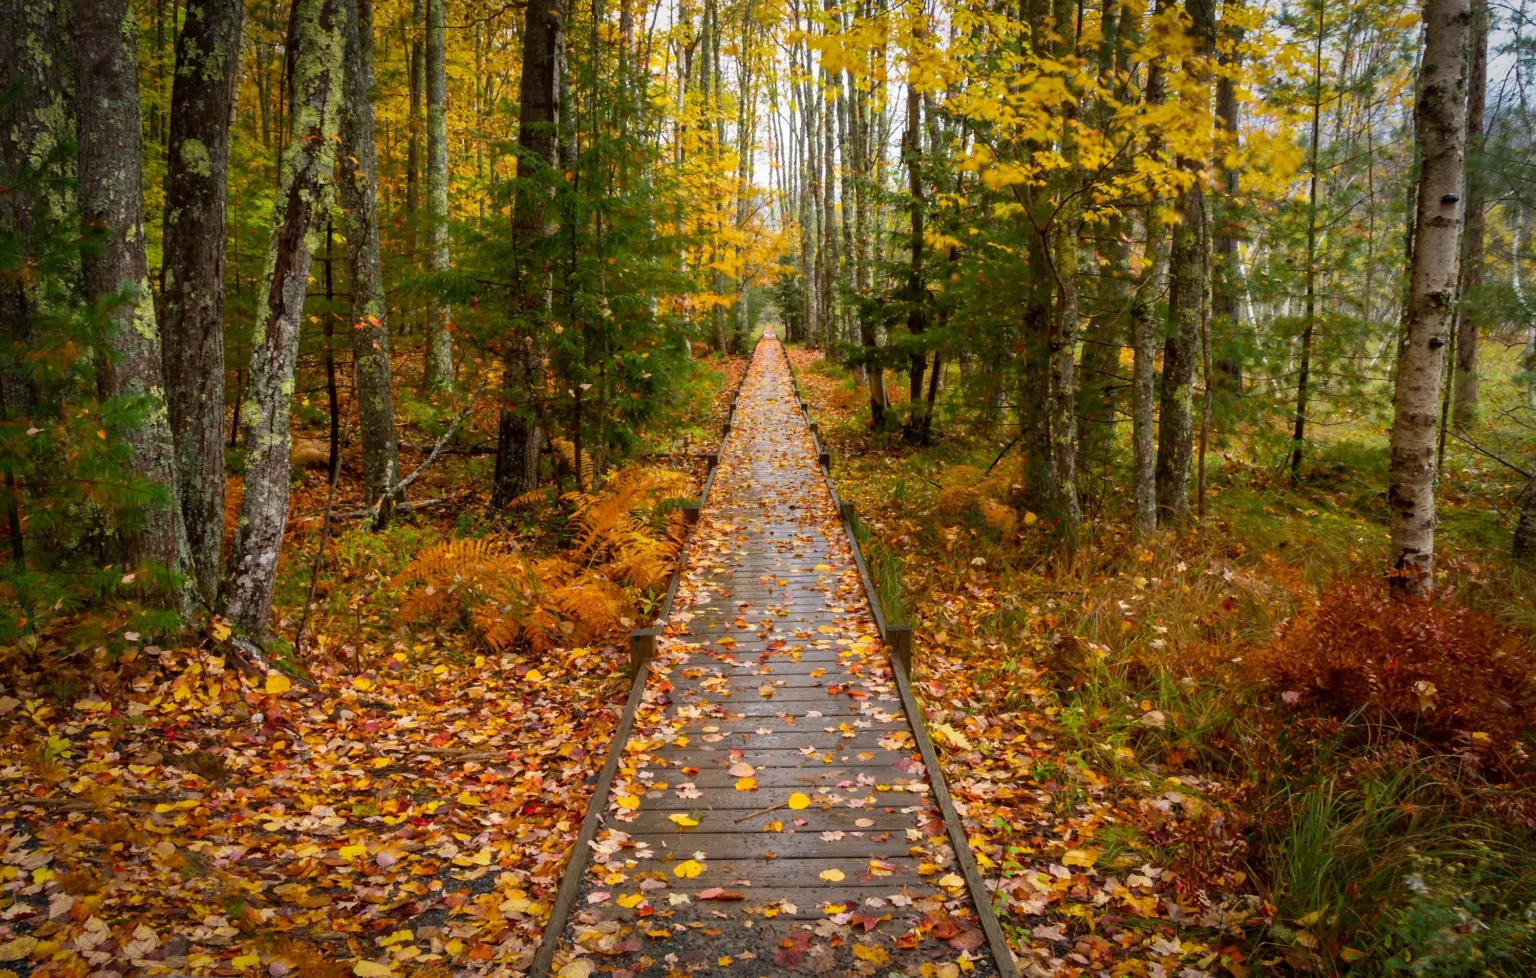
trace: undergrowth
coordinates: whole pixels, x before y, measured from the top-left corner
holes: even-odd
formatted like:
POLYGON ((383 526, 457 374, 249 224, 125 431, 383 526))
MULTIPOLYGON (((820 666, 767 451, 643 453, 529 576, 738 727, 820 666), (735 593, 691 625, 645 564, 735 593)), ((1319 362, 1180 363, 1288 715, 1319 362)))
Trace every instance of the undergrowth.
POLYGON ((1150 824, 1115 843, 1164 857, 1194 884, 1259 889, 1263 911, 1239 928, 1243 949, 1220 957, 1230 974, 1525 975, 1536 973, 1536 774, 1531 768, 1536 576, 1509 561, 1487 512, 1446 506, 1436 599, 1411 606, 1393 601, 1376 573, 1385 549, 1382 451, 1348 440, 1318 446, 1305 484, 1295 489, 1277 466, 1212 453, 1209 512, 1203 524, 1139 540, 1114 518, 1125 506, 1129 473, 1111 472, 1075 548, 1068 550, 1016 497, 1019 461, 973 430, 952 431, 937 445, 915 448, 896 433, 869 433, 863 394, 844 370, 822 364, 805 371, 825 436, 846 461, 837 485, 865 513, 869 550, 894 567, 893 589, 919 627, 917 659, 947 708, 937 669, 972 673, 978 698, 966 701, 968 729, 982 730, 1041 707, 1052 720, 1049 763, 1037 764, 1029 783, 1047 785, 1063 811, 1081 799, 1082 769, 1108 773, 1133 795, 1169 776, 1215 777, 1223 787, 1214 807, 1242 839, 1221 841, 1195 818, 1150 824), (987 613, 967 619, 963 606, 976 595, 988 595, 987 613))

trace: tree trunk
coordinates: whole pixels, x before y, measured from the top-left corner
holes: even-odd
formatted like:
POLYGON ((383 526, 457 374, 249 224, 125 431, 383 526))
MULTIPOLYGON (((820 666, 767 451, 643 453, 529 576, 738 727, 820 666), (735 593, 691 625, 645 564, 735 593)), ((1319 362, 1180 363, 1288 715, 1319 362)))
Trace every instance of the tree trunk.
POLYGON ((925 199, 921 171, 921 97, 916 85, 908 83, 907 127, 903 140, 903 151, 908 172, 910 225, 907 300, 909 304, 907 326, 912 346, 909 361, 909 414, 903 423, 908 438, 919 438, 926 354, 920 339, 926 331, 928 294, 923 272, 925 199))
MULTIPOLYGON (((0 98, 0 181, 8 185, 0 214, 26 260, 39 260, 74 204, 64 191, 47 192, 50 187, 63 185, 71 170, 70 162, 56 150, 74 139, 73 119, 64 94, 64 73, 69 58, 61 43, 56 5, 26 0, 0 0, 0 84, 9 97, 0 98)), ((34 382, 22 363, 23 355, 36 345, 41 281, 28 282, 16 275, 0 275, 0 411, 10 418, 29 410, 39 399, 34 382)))
POLYGON ((286 42, 291 105, 267 260, 268 293, 259 307, 242 422, 245 475, 239 522, 230 561, 230 577, 226 591, 226 616, 253 637, 266 633, 288 508, 290 475, 290 414, 303 311, 314 247, 331 207, 343 72, 342 4, 350 0, 294 0, 286 42))
MULTIPOLYGON (((1193 450, 1192 394, 1200 324, 1205 297, 1209 252, 1204 188, 1199 180, 1204 161, 1184 159, 1179 162, 1195 179, 1182 193, 1179 208, 1180 221, 1174 231, 1170 260, 1169 335, 1164 349, 1157 459, 1157 504, 1160 522, 1165 524, 1186 519, 1189 509, 1188 488, 1193 450)), ((1192 30, 1208 58, 1214 51, 1212 0, 1187 0, 1186 7, 1193 23, 1192 30)), ((1195 67, 1196 100, 1209 83, 1209 68, 1195 67)))
POLYGON ((372 103, 373 75, 373 0, 343 0, 346 18, 343 26, 346 69, 340 117, 343 164, 340 169, 340 199, 347 216, 347 250, 351 281, 351 332, 353 347, 354 395, 358 408, 362 456, 364 503, 368 506, 382 503, 372 525, 379 529, 388 523, 393 498, 385 496, 398 479, 398 455, 393 409, 386 297, 381 266, 377 198, 377 154, 372 103))
MULTIPOLYGON (((559 164, 561 61, 565 8, 563 0, 529 0, 525 22, 519 124, 518 186, 513 213, 513 231, 520 267, 516 270, 517 300, 532 315, 539 306, 548 302, 547 271, 531 267, 537 246, 554 231, 549 212, 551 191, 530 185, 540 175, 559 164)), ((539 356, 532 337, 513 334, 504 342, 502 394, 492 505, 503 506, 537 487, 540 432, 536 402, 539 356)))
POLYGON ((420 180, 422 153, 422 108, 425 68, 423 37, 425 21, 424 0, 412 0, 412 8, 406 32, 406 50, 408 81, 407 119, 408 141, 407 152, 406 207, 407 214, 406 247, 411 269, 417 268, 415 260, 419 232, 420 180))
POLYGON ((78 198, 82 226, 102 232, 98 247, 86 251, 81 263, 85 296, 89 302, 105 304, 104 347, 96 365, 99 396, 127 400, 134 404, 125 421, 108 427, 108 438, 127 443, 133 473, 149 485, 156 498, 142 509, 142 525, 123 527, 123 558, 133 567, 150 560, 174 571, 179 569, 186 536, 175 501, 175 452, 167 414, 159 335, 147 263, 141 189, 141 122, 137 80, 136 39, 128 0, 74 0, 69 25, 74 56, 79 137, 78 198))
MULTIPOLYGON (((445 273, 450 269, 449 225, 446 56, 446 0, 426 0, 426 32, 425 81, 427 136, 426 156, 427 184, 428 244, 430 267, 433 272, 445 273)), ((454 374, 450 308, 446 303, 436 304, 428 317, 423 385, 428 392, 452 388, 454 374)))
POLYGON ((239 0, 190 0, 176 45, 176 65, 171 102, 168 171, 166 176, 160 314, 169 419, 177 455, 177 497, 185 522, 191 571, 205 603, 215 603, 222 569, 225 486, 223 424, 225 406, 223 321, 229 129, 242 48, 243 3, 239 0))
POLYGON ((1470 316, 1467 298, 1475 293, 1482 281, 1485 246, 1484 235, 1485 181, 1482 176, 1485 109, 1487 84, 1489 16, 1487 0, 1473 0, 1468 73, 1466 136, 1467 141, 1466 214, 1460 274, 1460 297, 1457 310, 1457 334, 1455 340, 1455 358, 1453 419, 1457 428, 1469 427, 1477 421, 1479 413, 1479 319, 1474 308, 1470 316))
POLYGON ((1436 415, 1446 337, 1453 326, 1459 241, 1463 220, 1460 196, 1464 189, 1466 124, 1465 69, 1471 0, 1425 0, 1425 46, 1416 119, 1417 141, 1421 154, 1410 287, 1403 342, 1396 374, 1388 494, 1391 515, 1391 566, 1394 591, 1419 596, 1432 586, 1434 544, 1436 415))
MULTIPOLYGON (((1155 452, 1156 341, 1157 337, 1156 306, 1165 287, 1168 256, 1168 235, 1161 215, 1165 201, 1154 193, 1147 202, 1145 218, 1144 269, 1131 300, 1130 315, 1134 362, 1132 387, 1134 524, 1139 535, 1147 535, 1156 529, 1158 521, 1156 501, 1155 452)), ((1164 102, 1163 68, 1154 60, 1148 67, 1145 97, 1147 104, 1155 106, 1164 102)), ((1154 133, 1148 147, 1149 156, 1161 149, 1161 138, 1154 133)))
POLYGON ((1305 323, 1302 336, 1297 382, 1296 406, 1293 421, 1290 475, 1293 484, 1299 482, 1304 451, 1310 384, 1310 371, 1316 325, 1318 214, 1320 124, 1323 89, 1322 58, 1325 35, 1326 5, 1319 3, 1314 44, 1313 94, 1308 162, 1309 171, 1306 248, 1305 291, 1305 323))
POLYGON ((1512 552, 1514 557, 1518 561, 1536 565, 1536 475, 1528 481, 1524 494, 1524 498, 1515 532, 1512 552))
MULTIPOLYGON (((1050 336, 1051 374, 1050 437, 1052 449, 1053 481, 1057 495, 1055 511, 1067 536, 1074 534, 1081 520, 1076 473, 1076 401, 1077 397, 1076 350, 1080 323, 1079 254, 1078 236, 1079 212, 1076 194, 1083 189, 1081 176, 1075 166, 1061 171, 1062 191, 1051 233, 1052 263, 1058 285, 1050 336)), ((1072 4, 1066 0, 1057 0, 1055 7, 1057 60, 1076 59, 1077 43, 1072 4)), ((1078 113, 1075 104, 1067 101, 1061 109, 1062 125, 1059 143, 1063 156, 1070 160, 1076 156, 1072 126, 1078 113)))
MULTIPOLYGON (((1217 331, 1212 341, 1216 344, 1214 365, 1221 386, 1234 392, 1242 392, 1244 367, 1242 351, 1245 345, 1241 308, 1242 273, 1240 267, 1238 197, 1240 189, 1240 169, 1223 165, 1221 170, 1222 194, 1216 206, 1212 231, 1213 262, 1211 289, 1211 318, 1217 331)), ((1226 140, 1223 149, 1236 152, 1239 143, 1240 105, 1233 70, 1242 68, 1241 44, 1244 32, 1242 27, 1223 23, 1223 32, 1230 45, 1220 54, 1226 70, 1216 84, 1216 117, 1226 140)), ((1236 0, 1225 0, 1226 20, 1241 9, 1236 0)))

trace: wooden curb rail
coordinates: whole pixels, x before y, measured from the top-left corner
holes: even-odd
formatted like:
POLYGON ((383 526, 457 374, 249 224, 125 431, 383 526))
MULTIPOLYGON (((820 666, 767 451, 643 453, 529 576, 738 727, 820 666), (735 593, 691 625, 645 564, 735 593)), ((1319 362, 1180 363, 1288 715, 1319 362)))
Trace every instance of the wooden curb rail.
POLYGON ((637 710, 643 698, 649 664, 686 569, 693 528, 706 502, 718 472, 720 455, 731 432, 737 403, 748 372, 744 370, 732 394, 719 448, 706 455, 708 472, 698 500, 685 508, 690 532, 682 547, 665 596, 655 615, 655 626, 632 630, 630 638, 631 689, 611 742, 609 753, 590 797, 580 830, 571 850, 529 974, 535 978, 548 978, 553 960, 575 904, 589 856, 623 752, 632 731, 637 710))
POLYGON ((932 787, 936 807, 940 810, 963 878, 974 905, 997 971, 1001 978, 1019 978, 1018 967, 992 906, 992 898, 979 871, 961 820, 947 787, 936 751, 927 732, 926 719, 915 700, 910 684, 912 661, 912 630, 910 625, 888 623, 855 531, 856 510, 853 503, 840 500, 831 477, 831 454, 820 445, 818 424, 810 419, 808 403, 805 399, 786 346, 780 341, 780 348, 790 375, 797 402, 809 428, 827 489, 840 516, 880 637, 894 659, 893 672, 900 697, 932 787))

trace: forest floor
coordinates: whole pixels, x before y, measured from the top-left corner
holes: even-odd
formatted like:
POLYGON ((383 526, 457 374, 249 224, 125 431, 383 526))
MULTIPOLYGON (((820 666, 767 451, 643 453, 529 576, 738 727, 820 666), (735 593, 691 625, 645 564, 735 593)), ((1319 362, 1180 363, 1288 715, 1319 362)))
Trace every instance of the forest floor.
MULTIPOLYGON (((243 671, 214 623, 203 640, 162 648, 116 622, 90 617, 0 653, 0 978, 140 974, 356 976, 515 973, 529 964, 628 689, 626 628, 642 621, 670 574, 683 517, 662 500, 695 492, 705 470, 693 453, 714 446, 742 361, 700 372, 696 399, 681 407, 650 463, 617 473, 592 499, 558 501, 506 524, 483 517, 489 458, 474 450, 495 432, 494 407, 470 422, 460 450, 422 481, 416 496, 450 500, 402 517, 381 535, 339 528, 322 570, 299 675, 243 671), (611 568, 619 552, 581 552, 582 515, 612 521, 596 528, 597 546, 634 528, 650 547, 644 585, 618 591, 577 576, 559 558, 611 568), (489 601, 497 584, 528 569, 549 581, 550 632, 509 644, 489 601), (569 598, 596 593, 602 606, 571 608, 569 598)), ((275 617, 278 634, 293 636, 307 592, 327 496, 324 469, 298 473, 275 617)), ((358 473, 349 454, 336 512, 347 512, 358 473)), ((434 431, 413 426, 407 434, 430 446, 434 431)))
MULTIPOLYGON (((1528 718, 1536 708, 1531 649, 1536 581, 1501 557, 1482 510, 1490 470, 1458 463, 1443 478, 1443 597, 1409 610, 1383 599, 1375 571, 1382 548, 1379 440, 1325 442, 1299 490, 1231 443, 1212 453, 1211 512, 1205 523, 1142 542, 1100 513, 1118 511, 1123 472, 1090 475, 1089 524, 1070 552, 1017 499, 1018 462, 1000 439, 950 420, 941 397, 935 446, 867 430, 867 391, 813 352, 791 351, 844 497, 858 502, 864 546, 888 615, 917 625, 915 689, 1005 928, 1027 973, 1162 976, 1392 973, 1527 975, 1536 972, 1536 804, 1528 718)), ((493 411, 478 412, 414 497, 444 499, 373 535, 346 524, 311 580, 327 494, 323 467, 298 472, 274 626, 293 636, 312 585, 318 599, 292 674, 243 672, 214 624, 200 639, 155 644, 118 617, 91 614, 0 651, 0 976, 515 974, 530 962, 627 689, 623 631, 648 619, 683 529, 675 501, 696 488, 744 360, 703 369, 641 459, 593 495, 551 499, 505 517, 485 515, 493 411), (501 614, 540 586, 546 603, 501 614), (614 542, 632 530, 644 545, 637 556, 614 542), (610 588, 585 575, 594 568, 624 585, 610 588)), ((404 468, 413 468, 458 409, 408 415, 404 468)), ((356 509, 356 460, 348 449, 335 511, 356 509)))
POLYGON ((1089 499, 1089 522, 1070 551, 1019 501, 1019 460, 999 440, 946 425, 941 398, 937 445, 916 447, 899 432, 870 433, 867 388, 813 351, 791 349, 801 382, 834 456, 837 491, 859 505, 866 550, 889 617, 916 626, 915 687, 979 859, 1006 898, 996 904, 1028 970, 1036 974, 1216 975, 1386 973, 1529 975, 1536 963, 1531 924, 1536 908, 1536 814, 1529 720, 1536 684, 1529 599, 1536 582, 1485 541, 1460 535, 1485 474, 1448 475, 1446 583, 1437 602, 1407 609, 1385 598, 1377 569, 1385 548, 1378 501, 1359 492, 1371 477, 1356 445, 1325 446, 1319 473, 1300 490, 1245 460, 1235 446, 1212 460, 1211 512, 1205 523, 1143 542, 1094 511, 1120 508, 1127 472, 1084 481, 1112 498, 1089 499))

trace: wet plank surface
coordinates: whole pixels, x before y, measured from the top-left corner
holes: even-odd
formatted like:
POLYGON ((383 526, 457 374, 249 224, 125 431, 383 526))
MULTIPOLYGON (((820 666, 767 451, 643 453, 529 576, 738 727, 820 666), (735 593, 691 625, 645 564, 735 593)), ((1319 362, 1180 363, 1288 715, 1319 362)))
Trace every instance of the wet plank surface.
POLYGON ((709 501, 694 532, 689 563, 646 681, 644 700, 624 754, 555 968, 569 978, 610 973, 616 978, 701 972, 748 976, 784 973, 941 975, 994 974, 975 911, 965 891, 861 584, 775 338, 758 344, 709 501))

